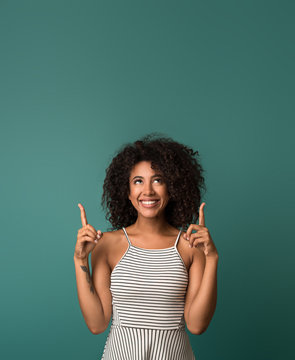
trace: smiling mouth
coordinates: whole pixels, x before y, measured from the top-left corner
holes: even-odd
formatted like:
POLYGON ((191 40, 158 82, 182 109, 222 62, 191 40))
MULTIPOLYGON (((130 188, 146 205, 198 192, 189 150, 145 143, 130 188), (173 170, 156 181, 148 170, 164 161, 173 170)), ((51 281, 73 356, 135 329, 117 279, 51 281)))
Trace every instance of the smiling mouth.
POLYGON ((147 201, 140 200, 141 205, 146 208, 150 208, 156 206, 158 204, 159 200, 147 201))

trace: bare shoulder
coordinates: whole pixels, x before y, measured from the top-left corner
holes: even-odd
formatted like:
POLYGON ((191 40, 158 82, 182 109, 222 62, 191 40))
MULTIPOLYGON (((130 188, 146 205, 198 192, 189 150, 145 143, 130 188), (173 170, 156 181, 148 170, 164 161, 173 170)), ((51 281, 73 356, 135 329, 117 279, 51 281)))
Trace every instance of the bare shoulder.
POLYGON ((93 263, 95 264, 95 257, 103 257, 111 272, 114 266, 114 260, 121 254, 124 249, 124 245, 126 245, 126 240, 124 241, 125 234, 124 236, 123 230, 119 229, 120 230, 109 231, 103 232, 103 236, 99 240, 93 251, 91 255, 94 259, 93 263))
POLYGON ((204 267, 205 261, 205 256, 203 252, 198 248, 192 247, 191 249, 189 246, 189 242, 182 236, 186 233, 183 230, 180 235, 177 248, 182 257, 185 264, 189 273, 190 270, 192 265, 198 263, 202 269, 203 265, 204 267))

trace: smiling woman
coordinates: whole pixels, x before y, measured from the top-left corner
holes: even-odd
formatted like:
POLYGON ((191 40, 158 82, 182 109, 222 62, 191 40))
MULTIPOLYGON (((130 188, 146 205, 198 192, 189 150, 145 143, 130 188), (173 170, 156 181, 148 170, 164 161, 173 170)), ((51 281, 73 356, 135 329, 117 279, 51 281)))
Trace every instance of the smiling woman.
POLYGON ((208 326, 214 314, 217 300, 217 273, 218 253, 208 230, 205 226, 204 207, 205 203, 201 203, 201 191, 206 189, 201 165, 197 157, 198 152, 169 138, 164 137, 156 138, 151 134, 133 143, 124 145, 115 156, 107 169, 103 189, 102 204, 112 228, 103 233, 87 223, 85 210, 80 203, 82 227, 79 231, 74 255, 79 302, 86 323, 92 333, 97 334, 104 332, 112 319, 111 327, 102 355, 103 360, 123 359, 154 360, 158 359, 181 360, 195 359, 185 325, 192 334, 201 334, 208 326), (91 251, 92 276, 89 275, 88 255, 91 251), (199 224, 193 224, 199 217, 199 224), (186 231, 181 230, 188 226, 186 231))
POLYGON ((111 230, 120 229, 135 222, 137 218, 137 209, 128 196, 131 189, 136 185, 140 187, 147 186, 147 174, 141 174, 135 171, 139 169, 134 167, 142 161, 149 162, 151 169, 155 172, 148 174, 154 176, 154 180, 153 184, 165 184, 169 199, 165 212, 167 222, 176 227, 186 227, 192 222, 196 221, 198 217, 197 210, 201 203, 202 191, 206 191, 205 180, 203 176, 204 171, 198 158, 198 152, 167 137, 158 137, 153 134, 150 134, 131 144, 124 145, 120 148, 106 171, 106 175, 103 187, 102 205, 106 212, 107 218, 112 225, 111 230))
POLYGON ((144 215, 147 217, 161 216, 159 215, 164 211, 169 200, 166 183, 162 179, 162 174, 156 174, 154 170, 151 167, 151 163, 147 161, 141 161, 133 167, 130 176, 131 180, 129 184, 130 189, 128 198, 131 202, 133 206, 138 212, 138 217, 144 215), (150 210, 143 211, 148 208, 150 210))

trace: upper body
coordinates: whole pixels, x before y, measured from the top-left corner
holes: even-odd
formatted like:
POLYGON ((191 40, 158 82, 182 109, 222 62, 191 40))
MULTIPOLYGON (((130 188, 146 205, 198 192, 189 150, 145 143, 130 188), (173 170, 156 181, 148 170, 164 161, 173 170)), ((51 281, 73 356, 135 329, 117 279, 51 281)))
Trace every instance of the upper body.
POLYGON ((204 183, 202 168, 194 157, 195 153, 190 148, 169 139, 161 139, 153 141, 146 139, 127 146, 113 159, 106 173, 104 184, 103 202, 107 205, 108 219, 111 223, 113 231, 104 232, 98 231, 100 237, 97 244, 93 245, 96 229, 87 224, 85 210, 81 207, 81 218, 84 225, 81 234, 77 252, 81 254, 83 245, 81 240, 84 235, 86 241, 91 241, 91 254, 92 282, 98 296, 88 307, 88 299, 82 290, 80 292, 85 316, 91 323, 93 313, 103 320, 103 324, 95 327, 106 329, 112 316, 111 273, 128 248, 128 242, 123 231, 122 225, 128 234, 133 246, 148 249, 164 249, 173 246, 179 232, 178 228, 182 228, 191 223, 185 234, 182 232, 177 244, 177 250, 183 261, 188 273, 188 283, 186 293, 184 309, 184 317, 188 330, 196 334, 207 326, 212 318, 216 302, 216 261, 207 261, 209 252, 212 260, 218 255, 208 230, 205 226, 203 211, 203 203, 199 210, 201 221, 199 225, 191 224, 198 216, 197 208, 200 204, 201 188, 204 183), (208 269, 205 273, 206 265, 210 263, 208 269), (97 302, 101 309, 97 312, 97 302), (201 244, 204 249, 197 248, 201 244), (198 233, 192 233, 193 228, 198 233), (204 285, 201 281, 205 278, 204 285))
MULTIPOLYGON (((110 281, 111 273, 126 251, 128 247, 128 243, 125 235, 122 229, 118 230, 105 232, 94 249, 91 254, 92 276, 93 284, 101 300, 105 315, 106 321, 105 327, 107 327, 112 315, 112 297, 110 289, 110 281)), ((204 254, 200 249, 195 247, 191 248, 188 245, 188 241, 184 239, 181 232, 177 246, 177 249, 185 265, 189 275, 189 281, 187 289, 184 311, 184 317, 190 331, 189 325, 188 312, 192 300, 197 293, 201 283, 205 266, 205 258, 204 254)), ((132 245, 148 249, 167 248, 173 246, 179 230, 172 227, 168 233, 160 237, 150 236, 132 231, 132 226, 125 228, 132 243, 132 245)))

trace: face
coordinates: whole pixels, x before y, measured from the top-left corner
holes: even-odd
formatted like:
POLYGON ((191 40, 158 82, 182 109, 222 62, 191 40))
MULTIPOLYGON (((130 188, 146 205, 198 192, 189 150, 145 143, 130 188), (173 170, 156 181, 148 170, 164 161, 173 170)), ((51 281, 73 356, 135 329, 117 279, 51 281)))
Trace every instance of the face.
POLYGON ((129 198, 137 212, 145 217, 154 217, 162 214, 169 200, 166 183, 165 185, 162 174, 154 171, 151 167, 151 162, 147 161, 141 161, 134 166, 131 172, 129 180, 129 187, 130 191, 129 198))

